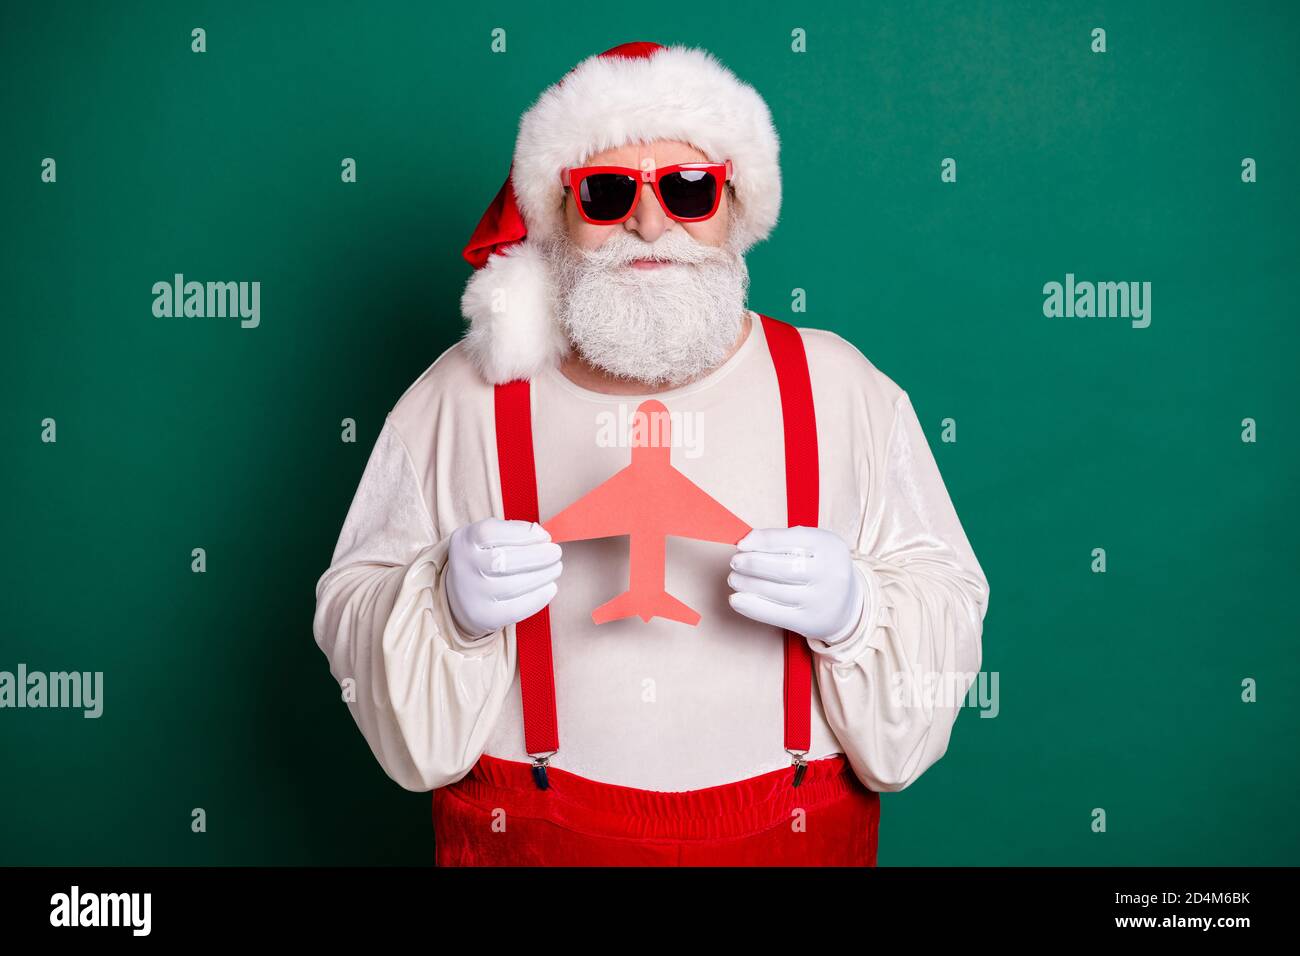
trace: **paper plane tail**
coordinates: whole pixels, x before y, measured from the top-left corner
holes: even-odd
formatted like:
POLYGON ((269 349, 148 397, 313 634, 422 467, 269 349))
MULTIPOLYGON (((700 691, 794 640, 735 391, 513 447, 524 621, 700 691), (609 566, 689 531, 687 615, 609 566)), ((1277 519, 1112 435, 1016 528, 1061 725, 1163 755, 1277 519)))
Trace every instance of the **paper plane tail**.
POLYGON ((655 616, 695 626, 700 621, 700 615, 684 603, 662 590, 657 593, 634 592, 629 590, 595 609, 591 615, 596 625, 637 615, 647 622, 655 616))

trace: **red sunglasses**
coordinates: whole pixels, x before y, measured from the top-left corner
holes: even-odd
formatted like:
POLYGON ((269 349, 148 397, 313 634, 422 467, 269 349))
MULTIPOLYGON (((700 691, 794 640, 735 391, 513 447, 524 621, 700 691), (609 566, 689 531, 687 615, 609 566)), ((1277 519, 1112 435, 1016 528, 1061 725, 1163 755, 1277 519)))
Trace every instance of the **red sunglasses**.
POLYGON ((721 163, 683 163, 666 166, 653 170, 619 166, 595 166, 567 168, 560 173, 561 185, 573 190, 578 211, 586 222, 598 225, 611 225, 626 221, 636 210, 642 191, 642 183, 651 183, 663 209, 670 218, 683 222, 703 221, 713 217, 720 205, 724 183, 733 178, 732 160, 721 163))

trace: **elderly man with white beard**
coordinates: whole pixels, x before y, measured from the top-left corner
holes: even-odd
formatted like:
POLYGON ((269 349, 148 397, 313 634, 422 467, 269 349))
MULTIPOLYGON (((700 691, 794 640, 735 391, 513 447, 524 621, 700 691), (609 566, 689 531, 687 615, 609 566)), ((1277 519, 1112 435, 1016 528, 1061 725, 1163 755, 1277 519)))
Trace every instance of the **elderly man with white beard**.
POLYGON ((509 176, 464 252, 475 269, 461 302, 470 329, 404 392, 385 419, 318 591, 314 633, 363 735, 386 774, 407 790, 431 791, 438 865, 876 865, 880 792, 905 789, 946 752, 962 698, 978 671, 989 587, 961 526, 907 394, 839 335, 795 326, 749 309, 746 252, 774 228, 781 200, 777 134, 761 96, 703 50, 631 42, 582 61, 524 113, 509 176), (663 432, 666 467, 633 498, 602 494, 651 441, 642 428, 652 407, 691 421, 699 455, 682 456, 663 432), (630 575, 653 586, 682 613, 628 609, 606 618, 591 610, 626 589, 630 575), (545 526, 576 502, 595 502, 588 532, 554 539, 545 526), (630 562, 629 538, 658 527, 656 563, 630 562), (610 441, 610 422, 633 423, 610 441))

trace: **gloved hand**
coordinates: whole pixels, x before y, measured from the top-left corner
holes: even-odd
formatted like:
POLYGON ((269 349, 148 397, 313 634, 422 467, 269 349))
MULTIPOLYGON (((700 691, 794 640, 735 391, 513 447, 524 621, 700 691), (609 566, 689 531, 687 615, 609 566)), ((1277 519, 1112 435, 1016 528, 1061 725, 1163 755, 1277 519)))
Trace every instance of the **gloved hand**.
POLYGON ((562 570, 560 547, 538 523, 490 517, 459 528, 452 534, 445 571, 448 602, 456 624, 467 637, 477 639, 531 616, 549 603, 557 591, 556 581, 562 570))
POLYGON ((728 599, 733 609, 744 616, 832 644, 849 637, 859 621, 865 598, 864 585, 847 545, 835 532, 798 525, 791 528, 754 529, 739 541, 726 583, 736 591, 728 599))

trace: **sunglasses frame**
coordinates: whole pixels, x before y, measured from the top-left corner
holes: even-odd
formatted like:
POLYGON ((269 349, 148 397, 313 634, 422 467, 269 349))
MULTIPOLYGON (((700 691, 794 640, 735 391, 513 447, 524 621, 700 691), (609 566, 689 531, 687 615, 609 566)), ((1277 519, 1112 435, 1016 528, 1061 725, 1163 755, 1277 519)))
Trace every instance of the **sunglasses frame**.
POLYGON ((668 165, 653 170, 630 167, 606 165, 565 168, 560 174, 561 185, 572 190, 575 198, 575 207, 584 221, 594 225, 616 225, 626 221, 636 212, 644 189, 638 188, 628 211, 618 219, 608 220, 593 219, 584 211, 580 190, 582 182, 588 176, 607 173, 620 174, 651 185, 666 216, 680 222, 700 222, 712 218, 720 207, 724 184, 733 179, 733 166, 731 158, 719 163, 705 162, 693 162, 668 165), (677 216, 669 209, 660 190, 660 181, 664 176, 686 170, 703 170, 721 181, 716 191, 713 206, 705 215, 694 217, 677 216))

